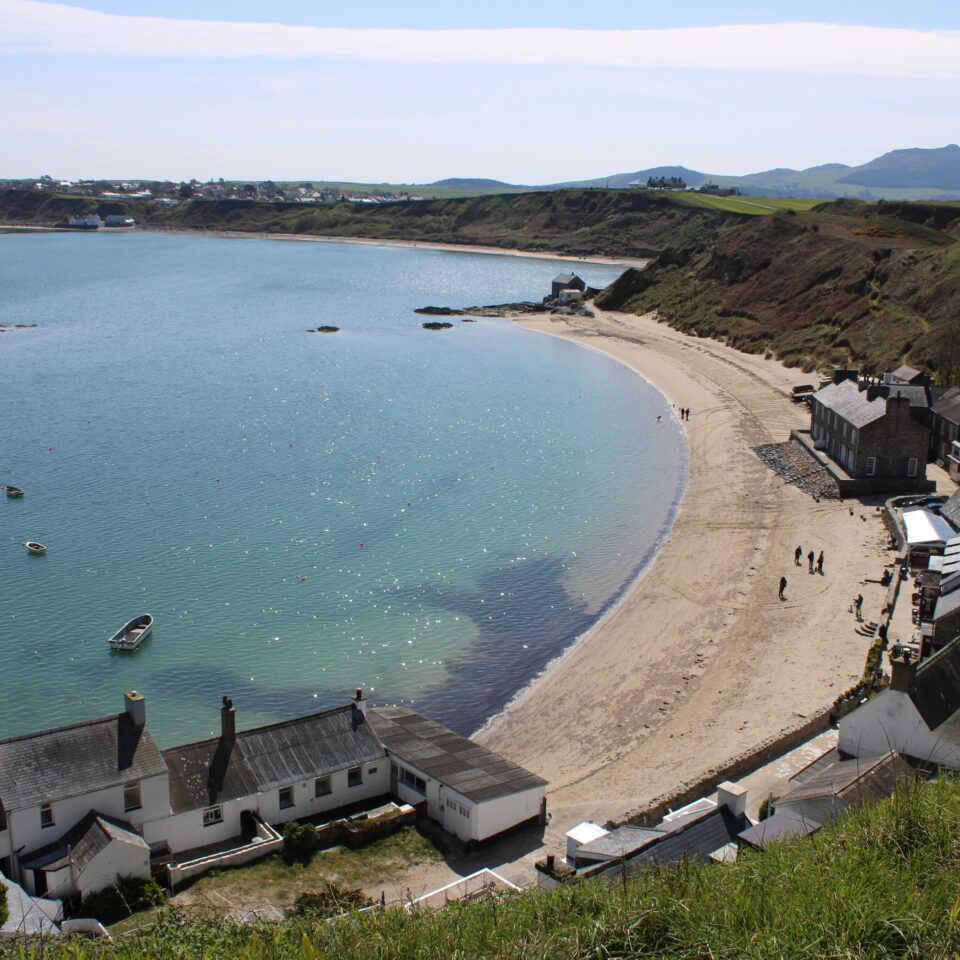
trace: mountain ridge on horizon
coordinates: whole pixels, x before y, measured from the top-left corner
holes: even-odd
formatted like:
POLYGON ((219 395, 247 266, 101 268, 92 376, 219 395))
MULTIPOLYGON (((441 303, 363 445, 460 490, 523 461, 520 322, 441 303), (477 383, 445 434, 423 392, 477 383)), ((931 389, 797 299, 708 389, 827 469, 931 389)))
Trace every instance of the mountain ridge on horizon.
POLYGON ((710 182, 721 187, 736 187, 745 195, 803 197, 829 199, 848 197, 869 200, 884 198, 902 200, 960 200, 960 145, 950 144, 939 148, 898 148, 855 167, 834 161, 799 170, 788 167, 779 167, 740 176, 711 174, 678 165, 666 165, 590 179, 565 181, 538 185, 525 185, 484 178, 446 178, 428 185, 456 189, 489 189, 499 187, 507 189, 551 190, 588 187, 624 188, 638 182, 645 184, 650 177, 680 177, 689 186, 696 188, 710 182))

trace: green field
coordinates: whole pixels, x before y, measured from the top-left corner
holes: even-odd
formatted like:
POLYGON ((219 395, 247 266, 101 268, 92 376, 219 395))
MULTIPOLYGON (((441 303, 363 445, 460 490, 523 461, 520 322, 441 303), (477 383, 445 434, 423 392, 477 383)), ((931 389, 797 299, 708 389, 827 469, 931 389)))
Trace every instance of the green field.
POLYGON ((671 195, 680 203, 711 209, 754 215, 761 215, 773 213, 779 210, 790 209, 800 211, 807 211, 827 201, 820 199, 731 196, 724 197, 688 192, 671 195))

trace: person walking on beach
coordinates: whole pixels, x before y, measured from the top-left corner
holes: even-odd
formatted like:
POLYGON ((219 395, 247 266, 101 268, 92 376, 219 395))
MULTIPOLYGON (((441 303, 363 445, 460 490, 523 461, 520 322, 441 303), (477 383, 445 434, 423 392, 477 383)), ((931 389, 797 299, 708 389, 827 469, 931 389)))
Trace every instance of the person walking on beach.
POLYGON ((801 566, 801 559, 803 551, 801 546, 797 546, 795 552, 795 566, 801 566))
POLYGON ((811 575, 814 572, 815 554, 813 550, 810 550, 807 556, 808 562, 808 571, 811 575))
POLYGON ((854 610, 857 620, 860 621, 862 620, 862 607, 863 599, 862 595, 858 595, 854 601, 854 610))
POLYGON ((818 574, 823 575, 824 553, 821 549, 818 557, 816 567, 816 571, 818 574))
POLYGON ((779 588, 779 592, 778 596, 781 601, 785 600, 785 590, 787 586, 787 578, 782 576, 780 579, 779 588))

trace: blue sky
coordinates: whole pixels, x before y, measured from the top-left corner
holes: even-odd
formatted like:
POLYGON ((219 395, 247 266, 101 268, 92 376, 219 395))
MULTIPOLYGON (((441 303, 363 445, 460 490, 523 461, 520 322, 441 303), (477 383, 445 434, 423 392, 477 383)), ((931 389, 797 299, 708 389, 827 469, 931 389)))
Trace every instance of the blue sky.
POLYGON ((17 176, 290 179, 426 182, 449 176, 486 176, 525 184, 594 177, 673 162, 720 175, 837 161, 855 164, 898 146, 939 146, 960 139, 956 121, 960 92, 960 7, 942 2, 685 3, 525 1, 457 5, 419 0, 346 4, 243 0, 91 0, 84 6, 24 0, 0 0, 0 178, 17 176))

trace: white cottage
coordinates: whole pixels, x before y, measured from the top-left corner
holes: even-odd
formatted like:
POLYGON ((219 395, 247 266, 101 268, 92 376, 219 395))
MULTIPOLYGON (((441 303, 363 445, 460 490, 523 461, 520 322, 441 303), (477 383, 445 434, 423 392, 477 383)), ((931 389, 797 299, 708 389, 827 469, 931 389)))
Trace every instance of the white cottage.
POLYGON ((351 704, 241 732, 233 702, 223 698, 220 736, 159 751, 146 726, 144 697, 134 691, 125 695, 125 710, 117 715, 0 742, 0 873, 20 883, 34 896, 86 896, 112 884, 120 876, 145 877, 168 866, 171 881, 217 866, 240 863, 276 849, 282 842, 271 824, 331 815, 393 797, 421 807, 447 830, 467 842, 484 840, 545 815, 545 781, 494 753, 403 707, 369 710, 360 690, 351 704))

